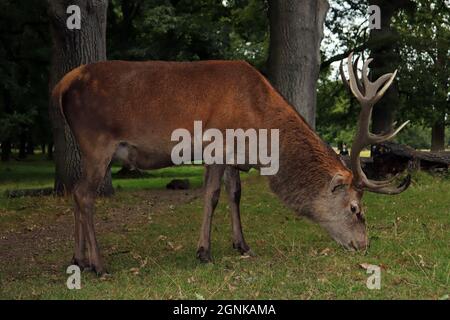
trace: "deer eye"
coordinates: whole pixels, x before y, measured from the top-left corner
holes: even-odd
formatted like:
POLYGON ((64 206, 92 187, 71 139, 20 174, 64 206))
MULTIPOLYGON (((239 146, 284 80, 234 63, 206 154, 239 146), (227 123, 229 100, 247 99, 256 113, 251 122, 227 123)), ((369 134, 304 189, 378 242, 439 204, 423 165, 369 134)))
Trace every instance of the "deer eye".
POLYGON ((341 184, 336 186, 332 189, 332 193, 333 193, 339 190, 343 189, 348 185, 344 184, 341 184))
POLYGON ((352 213, 356 213, 358 208, 357 205, 351 204, 350 208, 352 213))

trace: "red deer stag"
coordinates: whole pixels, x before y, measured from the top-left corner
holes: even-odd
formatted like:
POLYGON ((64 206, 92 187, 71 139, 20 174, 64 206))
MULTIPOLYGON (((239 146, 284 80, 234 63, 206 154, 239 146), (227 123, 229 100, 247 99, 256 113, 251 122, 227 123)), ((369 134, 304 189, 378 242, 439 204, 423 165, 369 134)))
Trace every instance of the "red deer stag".
MULTIPOLYGON (((350 55, 348 85, 362 106, 357 133, 352 148, 351 162, 353 173, 343 163, 338 156, 308 125, 259 72, 245 62, 231 61, 171 62, 154 61, 146 62, 107 61, 81 66, 68 73, 55 87, 52 94, 52 103, 60 108, 79 145, 82 158, 82 176, 74 189, 75 211, 75 243, 73 263, 101 274, 105 272, 94 231, 93 215, 96 192, 113 157, 118 156, 142 169, 158 168, 172 166, 171 151, 175 143, 171 139, 171 133, 178 128, 192 128, 195 120, 201 120, 205 129, 216 128, 223 131, 227 128, 279 129, 279 171, 269 178, 271 189, 296 213, 307 217, 321 224, 337 242, 349 249, 365 249, 368 243, 364 215, 360 204, 363 190, 394 195, 405 190, 410 182, 409 176, 397 187, 389 187, 390 181, 369 181, 360 167, 359 154, 363 147, 393 137, 404 125, 393 133, 377 136, 369 133, 369 124, 372 108, 394 80, 395 74, 384 75, 374 83, 369 81, 366 74, 369 60, 364 64, 361 81, 355 75, 356 66, 350 68, 350 55)), ((223 176, 231 205, 234 247, 244 254, 250 250, 244 239, 240 219, 240 182, 238 165, 206 165, 205 181, 204 214, 197 254, 201 261, 210 261, 210 241, 211 219, 219 198, 221 180, 223 176)))

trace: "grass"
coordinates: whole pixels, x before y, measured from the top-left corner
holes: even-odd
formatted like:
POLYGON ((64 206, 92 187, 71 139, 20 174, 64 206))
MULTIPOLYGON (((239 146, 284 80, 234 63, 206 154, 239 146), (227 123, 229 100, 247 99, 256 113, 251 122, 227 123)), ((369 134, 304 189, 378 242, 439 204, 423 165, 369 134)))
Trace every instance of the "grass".
MULTIPOLYGON (((0 194, 7 190, 48 187, 53 187, 54 171, 54 166, 52 162, 43 160, 41 155, 29 156, 28 160, 16 161, 12 161, 8 163, 0 163, 0 194)), ((189 178, 193 186, 201 186, 203 170, 203 166, 181 166, 177 167, 172 167, 156 170, 148 171, 144 179, 114 179, 113 184, 115 188, 128 190, 145 189, 160 189, 165 187, 165 185, 173 179, 182 179, 189 178)), ((122 167, 117 165, 113 165, 112 170, 113 177, 122 167)))
MULTIPOLYGON (((201 198, 194 198, 184 203, 150 197, 174 177, 188 177, 200 183, 202 171, 200 167, 180 167, 151 172, 150 178, 135 180, 118 180, 113 183, 122 187, 113 198, 98 200, 96 217, 99 225, 107 224, 118 217, 120 223, 99 233, 99 240, 111 277, 102 280, 89 273, 82 273, 82 290, 67 290, 65 268, 70 260, 72 243, 70 237, 57 240, 58 231, 53 232, 54 238, 47 240, 48 247, 11 255, 18 258, 0 263, 0 298, 41 299, 306 299, 446 299, 450 292, 450 210, 447 202, 450 197, 450 179, 421 173, 415 174, 412 187, 405 193, 392 197, 367 193, 364 198, 370 231, 371 247, 365 254, 347 252, 334 243, 319 226, 298 218, 279 202, 269 189, 265 179, 255 174, 244 175, 241 207, 245 236, 257 257, 242 258, 231 247, 231 230, 226 198, 223 193, 214 218, 212 251, 215 262, 207 265, 199 264, 195 258, 196 243, 201 220, 202 205, 201 198), (365 263, 381 266, 381 290, 369 290, 366 285, 368 275, 360 265, 365 263), (142 193, 141 188, 153 189, 142 193), (134 222, 129 219, 132 211, 134 222)), ((55 228, 71 229, 71 199, 49 197, 13 199, 8 200, 0 197, 0 250, 15 250, 1 246, 3 237, 35 235, 46 237, 55 228), (46 229, 49 233, 36 231, 46 229)), ((0 166, 1 191, 16 186, 51 185, 52 165, 46 162, 33 161, 28 163, 13 163, 5 174, 5 165, 0 166)))

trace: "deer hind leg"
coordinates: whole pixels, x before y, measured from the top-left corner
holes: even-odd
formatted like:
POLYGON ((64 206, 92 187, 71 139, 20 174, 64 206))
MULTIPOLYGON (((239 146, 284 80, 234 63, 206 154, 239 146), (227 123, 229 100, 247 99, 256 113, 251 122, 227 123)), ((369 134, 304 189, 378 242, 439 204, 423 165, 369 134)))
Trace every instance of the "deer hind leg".
POLYGON ((75 192, 74 188, 75 209, 74 207, 74 219, 75 225, 74 236, 75 240, 74 253, 71 264, 78 265, 82 269, 89 267, 89 263, 86 259, 85 252, 86 248, 85 237, 82 224, 81 215, 81 209, 76 199, 75 192))
POLYGON ((98 190, 106 174, 111 158, 112 152, 108 152, 108 148, 97 148, 94 156, 85 153, 82 159, 82 175, 75 187, 73 192, 75 203, 75 250, 73 262, 83 268, 90 268, 99 275, 105 274, 105 270, 102 262, 95 233, 93 216, 94 212, 95 200, 98 190))
POLYGON ((243 234, 240 213, 241 186, 240 175, 239 171, 236 167, 228 166, 225 168, 224 179, 225 187, 227 192, 229 203, 231 211, 232 229, 233 235, 233 247, 237 250, 243 255, 253 255, 252 251, 246 242, 243 234))
POLYGON ((209 166, 205 166, 205 171, 204 184, 205 188, 204 201, 204 209, 202 225, 197 250, 197 258, 202 262, 212 262, 210 249, 211 239, 211 229, 212 217, 220 196, 221 181, 225 168, 223 165, 211 165, 209 166))

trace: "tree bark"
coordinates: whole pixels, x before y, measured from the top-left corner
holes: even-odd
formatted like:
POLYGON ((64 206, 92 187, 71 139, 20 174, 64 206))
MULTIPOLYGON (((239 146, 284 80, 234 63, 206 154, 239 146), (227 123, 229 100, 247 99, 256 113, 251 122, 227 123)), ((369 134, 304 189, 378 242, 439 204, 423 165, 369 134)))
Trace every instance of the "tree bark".
POLYGON ((445 115, 439 119, 433 124, 432 129, 431 150, 432 152, 445 151, 445 115))
POLYGON ((434 91, 434 107, 438 110, 434 111, 439 114, 439 118, 433 123, 432 128, 431 147, 431 151, 445 151, 446 144, 445 137, 446 114, 449 105, 448 98, 449 87, 448 76, 448 68, 449 64, 448 59, 448 44, 446 44, 444 38, 441 33, 441 29, 439 28, 436 35, 437 43, 437 55, 435 61, 435 65, 437 82, 442 89, 434 91))
POLYGON ((270 41, 268 67, 269 78, 272 83, 292 106, 302 115, 312 128, 315 128, 317 82, 320 68, 320 46, 323 36, 323 28, 326 15, 330 4, 325 0, 269 0, 270 41))
MULTIPOLYGON (((407 8, 411 5, 411 0, 369 0, 369 5, 376 5, 380 7, 381 29, 372 29, 370 33, 369 46, 371 56, 374 60, 371 64, 371 76, 373 80, 384 74, 392 72, 401 64, 400 57, 398 51, 398 42, 399 36, 396 30, 391 27, 391 22, 393 17, 400 9, 407 8)), ((397 84, 394 82, 386 92, 383 97, 374 107, 372 117, 372 131, 375 133, 389 132, 393 129, 394 116, 396 109, 399 104, 399 96, 397 84)))
POLYGON ((53 152, 54 146, 53 142, 51 142, 48 144, 47 153, 47 159, 49 160, 53 160, 53 152))
MULTIPOLYGON (((69 71, 83 64, 106 60, 106 21, 108 0, 62 0, 56 1, 48 0, 52 40, 53 40, 52 57, 49 88, 50 92, 59 80, 69 71), (81 29, 68 29, 66 22, 70 14, 65 13, 69 5, 78 5, 81 10, 81 29)), ((55 193, 62 194, 71 192, 75 183, 79 178, 81 173, 80 154, 77 144, 69 128, 61 116, 59 111, 55 106, 50 106, 50 117, 53 128, 53 135, 55 150, 55 193)), ((110 170, 109 170, 99 191, 101 195, 109 195, 113 193, 110 170)))

